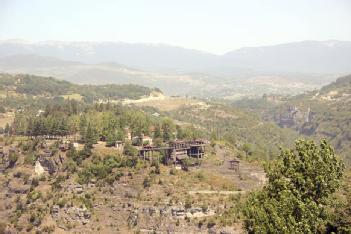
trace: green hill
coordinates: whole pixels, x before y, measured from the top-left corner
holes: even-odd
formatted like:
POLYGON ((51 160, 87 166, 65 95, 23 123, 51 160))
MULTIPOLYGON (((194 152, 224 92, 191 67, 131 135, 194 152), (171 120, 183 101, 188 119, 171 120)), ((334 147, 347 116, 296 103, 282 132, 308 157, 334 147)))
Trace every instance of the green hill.
POLYGON ((78 94, 87 100, 110 99, 108 100, 125 99, 136 99, 150 95, 152 91, 162 92, 158 89, 153 89, 143 86, 130 84, 120 85, 113 84, 105 85, 78 85, 66 81, 55 79, 51 77, 43 77, 31 75, 19 74, 21 75, 0 74, 0 92, 4 93, 9 92, 13 94, 20 95, 46 97, 52 97, 65 95, 78 94))

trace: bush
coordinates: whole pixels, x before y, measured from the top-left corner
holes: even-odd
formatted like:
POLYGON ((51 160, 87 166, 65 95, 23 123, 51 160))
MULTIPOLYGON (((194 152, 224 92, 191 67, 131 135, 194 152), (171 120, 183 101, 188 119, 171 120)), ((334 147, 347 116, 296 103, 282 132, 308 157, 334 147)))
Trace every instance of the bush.
POLYGON ((84 168, 78 174, 78 182, 82 184, 87 183, 91 181, 91 179, 95 178, 99 180, 103 180, 109 184, 111 184, 116 180, 120 178, 122 174, 120 173, 114 174, 112 169, 116 168, 121 167, 125 165, 120 159, 119 157, 115 156, 108 156, 103 159, 97 158, 99 157, 94 157, 92 161, 92 164, 88 165, 84 168))
POLYGON ((37 187, 39 184, 39 180, 37 178, 33 178, 31 184, 33 187, 37 187))
POLYGON ((41 192, 37 191, 33 191, 29 193, 28 192, 27 199, 27 203, 29 204, 37 200, 42 197, 42 196, 41 192))
POLYGON ((59 176, 58 176, 54 182, 53 181, 52 186, 53 190, 58 190, 62 189, 61 183, 65 181, 65 177, 61 175, 59 176))
POLYGON ((176 175, 176 169, 172 168, 170 170, 170 175, 176 175))
POLYGON ((192 206, 192 201, 190 197, 189 196, 186 198, 185 205, 185 209, 190 209, 192 206))
POLYGON ((32 212, 31 213, 29 219, 29 221, 32 225, 37 226, 39 226, 41 224, 44 214, 42 212, 38 211, 34 211, 32 212))
POLYGON ((37 159, 37 156, 36 155, 32 153, 28 153, 25 157, 24 159, 24 163, 28 165, 34 165, 37 159))
POLYGON ((77 170, 77 164, 73 160, 69 158, 64 164, 63 166, 63 170, 69 172, 71 174, 76 172, 77 170))
POLYGON ((124 154, 128 156, 138 156, 138 150, 129 143, 131 142, 126 142, 124 146, 124 154))
POLYGON ((11 152, 9 155, 9 162, 11 167, 13 167, 17 161, 18 160, 18 156, 15 152, 11 152))
POLYGON ((149 177, 145 177, 143 183, 144 188, 147 188, 151 186, 151 179, 149 177))

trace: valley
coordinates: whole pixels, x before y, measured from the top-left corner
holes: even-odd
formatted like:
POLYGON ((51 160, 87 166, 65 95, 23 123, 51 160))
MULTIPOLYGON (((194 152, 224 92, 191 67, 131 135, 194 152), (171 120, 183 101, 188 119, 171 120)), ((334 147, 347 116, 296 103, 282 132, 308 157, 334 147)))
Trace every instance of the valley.
POLYGON ((335 80, 338 76, 351 72, 345 63, 349 58, 346 53, 351 47, 348 42, 338 41, 307 41, 271 46, 252 48, 243 48, 220 55, 216 55, 194 50, 166 45, 130 44, 126 43, 60 42, 46 42, 36 43, 11 41, 0 41, 0 71, 13 74, 24 73, 42 76, 50 76, 78 84, 93 84, 97 85, 116 84, 139 84, 150 88, 159 87, 166 95, 185 96, 194 96, 202 98, 224 98, 230 100, 236 100, 246 97, 259 97, 265 94, 294 95, 317 89, 335 80), (306 51, 321 55, 318 57, 312 56, 305 57, 306 51), (338 59, 331 60, 331 56, 338 59), (260 61, 266 61, 262 65, 260 61))
MULTIPOLYGON (((244 99, 231 105, 226 101, 164 95, 161 90, 132 85, 78 85, 52 78, 24 75, 1 74, 0 78, 1 90, 6 94, 0 100, 3 112, 0 118, 0 138, 1 170, 0 181, 2 202, 0 208, 1 226, 10 232, 79 233, 149 233, 153 232, 164 233, 245 233, 247 202, 251 195, 266 188, 268 181, 266 163, 279 159, 282 148, 293 147, 295 140, 302 137, 318 139, 324 125, 318 113, 325 113, 322 108, 336 108, 338 115, 329 115, 328 126, 340 126, 339 120, 347 121, 350 116, 346 113, 338 118, 340 108, 347 106, 349 77, 342 78, 318 91, 293 97, 267 96, 261 99, 244 99), (301 113, 292 119, 291 125, 283 127, 276 117, 284 114, 285 107, 295 105, 301 113), (192 157, 190 148, 185 151, 176 145, 193 144, 204 141, 204 156, 192 157), (308 125, 319 127, 308 134, 303 130, 308 125), (311 117, 306 119, 306 108, 310 108, 311 117), (152 154, 145 155, 144 150, 153 150, 152 154), (174 150, 169 154, 159 149, 174 150)), ((348 161, 347 152, 349 141, 346 132, 340 135, 345 148, 340 148, 335 138, 329 138, 338 152, 348 161)), ((340 201, 346 202, 349 183, 346 178, 341 182, 345 184, 337 193, 340 201)), ((339 212, 347 211, 334 208, 339 212)))
POLYGON ((237 234, 351 234, 351 1, 343 0, 282 1, 272 0, 231 1, 145 0, 114 1, 58 0, 0 0, 0 234, 237 234))

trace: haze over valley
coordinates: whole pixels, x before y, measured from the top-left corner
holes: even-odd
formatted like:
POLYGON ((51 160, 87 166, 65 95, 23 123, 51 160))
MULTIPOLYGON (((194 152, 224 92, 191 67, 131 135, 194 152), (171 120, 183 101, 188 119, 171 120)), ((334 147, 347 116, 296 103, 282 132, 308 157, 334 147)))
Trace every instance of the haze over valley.
POLYGON ((265 93, 295 94, 310 90, 316 89, 334 80, 339 76, 351 72, 347 62, 351 60, 351 42, 335 41, 306 41, 272 46, 244 48, 226 53, 222 55, 216 55, 194 50, 166 45, 136 44, 105 42, 98 43, 90 42, 46 42, 34 43, 12 40, 0 41, 0 71, 14 73, 27 73, 55 77, 76 83, 87 84, 106 84, 111 83, 120 84, 133 83, 140 84, 150 87, 160 87, 167 95, 185 95, 203 97, 220 97, 230 99, 235 99, 245 96, 260 96, 265 93))

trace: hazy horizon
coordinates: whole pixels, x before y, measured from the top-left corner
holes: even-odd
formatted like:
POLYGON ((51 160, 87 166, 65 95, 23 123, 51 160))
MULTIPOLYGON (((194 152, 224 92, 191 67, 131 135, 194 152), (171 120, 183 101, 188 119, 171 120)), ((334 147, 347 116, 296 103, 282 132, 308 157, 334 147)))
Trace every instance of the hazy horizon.
POLYGON ((30 44, 61 43, 65 44, 76 43, 89 43, 93 44, 106 43, 117 43, 133 45, 135 44, 155 46, 165 46, 197 51, 214 55, 224 55, 231 52, 242 49, 249 48, 271 47, 275 46, 292 44, 296 43, 311 42, 318 42, 322 43, 335 42, 351 42, 351 40, 339 40, 335 39, 319 40, 309 40, 291 41, 273 44, 269 44, 250 46, 250 45, 232 49, 225 51, 221 53, 215 53, 208 51, 200 49, 181 46, 172 44, 164 43, 158 42, 160 43, 144 42, 140 41, 140 42, 117 41, 110 41, 106 40, 104 41, 82 40, 36 40, 29 40, 21 38, 15 38, 1 39, 0 37, 0 42, 26 43, 30 44))
POLYGON ((157 0, 151 1, 104 1, 103 4, 92 1, 50 1, 36 0, 28 2, 18 0, 12 1, 5 0, 0 2, 0 40, 15 39, 21 39, 35 42, 46 41, 72 41, 113 42, 163 44, 203 51, 216 54, 221 54, 244 47, 266 46, 307 40, 326 41, 330 40, 351 41, 351 28, 349 24, 351 20, 351 2, 342 0, 336 1, 275 1, 271 0, 263 1, 222 1, 218 2, 204 1, 184 1, 170 2, 157 0))

